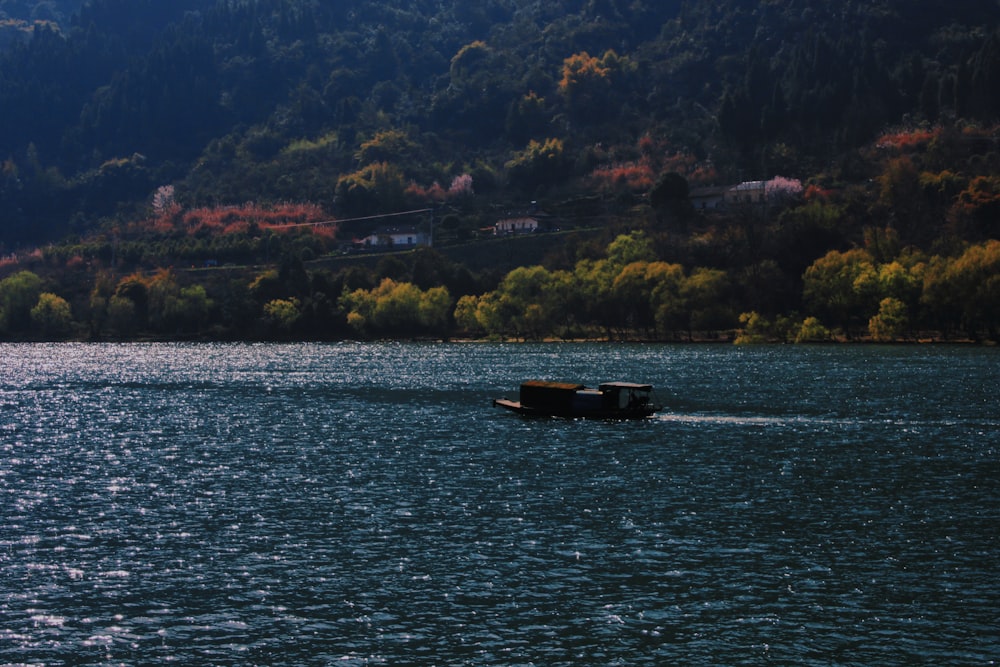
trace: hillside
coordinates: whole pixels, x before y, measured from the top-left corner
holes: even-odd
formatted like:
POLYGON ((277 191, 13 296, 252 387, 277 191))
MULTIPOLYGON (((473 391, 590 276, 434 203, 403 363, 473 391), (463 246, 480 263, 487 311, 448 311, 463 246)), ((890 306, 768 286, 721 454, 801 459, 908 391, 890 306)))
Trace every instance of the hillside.
MULTIPOLYGON (((437 228, 437 244, 470 243, 483 228, 535 201, 563 228, 598 231, 587 240, 571 240, 544 261, 548 271, 569 270, 602 257, 620 232, 644 230, 656 261, 723 272, 734 289, 718 294, 728 305, 710 329, 733 323, 738 312, 789 313, 810 309, 805 272, 827 253, 864 248, 876 268, 905 252, 949 259, 997 237, 1000 2, 973 0, 724 1, 712 3, 630 0, 491 0, 479 2, 257 0, 253 2, 94 0, 75 10, 72 3, 4 2, 4 22, 19 32, 0 52, 0 254, 40 247, 51 288, 83 279, 98 293, 119 288, 96 285, 98 273, 222 263, 309 262, 372 232, 379 215, 426 210, 399 222, 437 228), (687 197, 695 189, 780 177, 798 185, 795 199, 761 217, 738 211, 708 217, 693 209, 687 197)), ((450 264, 436 273, 455 299, 501 288, 503 275, 487 270, 465 281, 450 264)), ((413 266, 331 278, 331 314, 344 288, 374 287, 382 277, 407 278, 429 290, 433 282, 414 279, 413 266)), ((675 320, 634 313, 610 327, 607 313, 585 317, 589 328, 692 332, 675 320)), ((871 296, 850 316, 810 306, 848 331, 871 316, 871 296)), ((67 293, 77 320, 86 319, 87 295, 67 293)), ((935 330, 965 326, 956 315, 947 324, 921 321, 935 330)), ((4 260, 5 275, 26 266, 24 258, 4 260)), ((288 289, 274 289, 275 299, 292 298, 288 289)), ((300 304, 311 291, 300 284, 300 304)))
MULTIPOLYGON (((642 137, 713 170, 725 181, 782 174, 807 177, 844 151, 870 142, 886 126, 917 118, 993 119, 1000 110, 996 92, 998 3, 973 0, 904 2, 900 0, 697 3, 608 0, 545 2, 498 0, 480 3, 368 2, 315 3, 302 0, 261 0, 253 2, 94 0, 60 30, 38 26, 31 40, 0 53, 0 154, 5 160, 0 205, 4 211, 0 242, 10 246, 59 238, 116 215, 131 215, 160 185, 177 184, 179 199, 189 205, 254 201, 311 201, 344 215, 380 207, 335 190, 341 176, 364 180, 369 164, 387 162, 402 181, 428 187, 469 171, 481 195, 500 190, 511 200, 530 198, 558 185, 576 189, 597 166, 634 159, 642 137), (528 146, 532 140, 559 147, 542 169, 528 146)), ((68 3, 36 3, 32 12, 68 10, 68 3)))

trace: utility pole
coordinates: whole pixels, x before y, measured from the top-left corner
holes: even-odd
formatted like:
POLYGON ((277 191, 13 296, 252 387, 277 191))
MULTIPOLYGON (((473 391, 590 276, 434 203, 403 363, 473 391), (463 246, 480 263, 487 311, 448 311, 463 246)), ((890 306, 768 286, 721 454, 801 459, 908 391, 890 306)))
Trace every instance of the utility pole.
POLYGON ((428 247, 433 248, 434 226, 434 209, 432 206, 429 210, 429 226, 428 247))

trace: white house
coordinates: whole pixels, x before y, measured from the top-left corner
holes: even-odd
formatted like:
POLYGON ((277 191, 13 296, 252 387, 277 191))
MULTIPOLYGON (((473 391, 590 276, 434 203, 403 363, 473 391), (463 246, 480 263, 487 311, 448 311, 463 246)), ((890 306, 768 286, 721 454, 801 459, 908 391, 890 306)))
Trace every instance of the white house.
POLYGON ((375 248, 411 248, 419 246, 428 245, 428 234, 413 227, 405 227, 403 228, 380 228, 362 240, 364 246, 375 248))
POLYGON ((520 217, 513 217, 500 220, 494 225, 494 231, 495 235, 499 236, 515 234, 532 233, 537 231, 539 227, 539 222, 535 217, 525 216, 520 217))
POLYGON ((725 192, 725 203, 730 206, 735 206, 753 204, 763 205, 767 203, 766 188, 766 181, 747 181, 731 187, 725 192))

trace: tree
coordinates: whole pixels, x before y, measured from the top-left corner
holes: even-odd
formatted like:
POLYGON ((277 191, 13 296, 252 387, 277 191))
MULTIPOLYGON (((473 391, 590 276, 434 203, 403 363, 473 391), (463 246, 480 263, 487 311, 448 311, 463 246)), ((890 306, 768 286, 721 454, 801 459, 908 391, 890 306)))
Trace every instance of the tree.
POLYGON ((924 285, 921 300, 942 328, 953 326, 962 327, 971 338, 979 338, 984 331, 990 338, 995 339, 1000 331, 1000 241, 992 240, 981 244, 971 245, 957 258, 935 258, 929 263, 924 274, 924 285))
POLYGON ((689 340, 695 331, 717 331, 731 328, 736 320, 735 314, 726 306, 725 295, 729 288, 728 274, 719 269, 699 267, 693 270, 690 276, 683 281, 680 293, 687 315, 689 340))
POLYGON ((506 163, 509 178, 512 184, 531 192, 542 186, 550 185, 559 181, 568 173, 569 163, 562 140, 555 138, 548 138, 543 143, 532 139, 524 150, 516 152, 511 160, 506 163))
POLYGON ((360 216, 382 212, 395 212, 403 209, 405 201, 406 182, 402 170, 394 164, 387 162, 378 162, 365 166, 355 172, 341 176, 336 183, 335 194, 337 207, 347 214, 360 216))
POLYGON ((804 274, 803 296, 807 306, 821 318, 843 328, 849 333, 851 325, 860 320, 866 321, 875 311, 878 301, 874 300, 877 295, 877 272, 871 256, 866 250, 855 249, 845 252, 831 251, 811 265, 804 274))
POLYGON ((418 154, 420 147, 403 131, 396 129, 391 129, 378 132, 373 138, 362 143, 355 157, 362 166, 382 162, 388 162, 403 160, 405 164, 418 154))
POLYGON ((138 331, 140 325, 135 302, 128 298, 116 294, 109 300, 107 308, 107 318, 112 329, 119 337, 130 337, 138 331))
POLYGON ((39 297, 38 303, 31 310, 31 321, 34 328, 46 337, 62 337, 70 330, 73 320, 70 304, 64 299, 55 294, 48 292, 43 292, 39 297))
POLYGON ((644 232, 638 231, 617 236, 608 246, 606 251, 608 259, 614 267, 621 268, 633 262, 652 261, 656 258, 652 242, 644 232))
POLYGON ((647 273, 648 278, 653 286, 650 298, 655 320, 657 331, 663 333, 674 332, 686 329, 688 324, 685 320, 686 310, 682 291, 685 280, 685 274, 682 265, 663 262, 655 262, 650 264, 647 273))
POLYGON ((822 324, 818 318, 811 316, 804 319, 795 337, 795 343, 810 343, 815 342, 828 341, 831 335, 829 330, 822 324))
POLYGON ((773 341, 773 327, 772 323, 759 313, 755 311, 742 313, 739 317, 739 321, 742 327, 734 342, 738 345, 761 344, 773 341))
POLYGON ((114 306, 115 313, 112 317, 119 332, 127 331, 130 333, 146 327, 148 322, 149 300, 148 281, 140 272, 121 278, 115 289, 113 300, 109 305, 109 309, 114 306), (127 308, 123 302, 132 303, 131 308, 127 308))
POLYGON ((567 57, 563 62, 562 77, 558 85, 559 91, 566 101, 571 113, 580 120, 589 122, 602 121, 608 118, 616 107, 613 103, 616 84, 621 84, 623 77, 633 70, 634 66, 629 58, 619 56, 612 50, 608 50, 599 58, 584 51, 567 57))
POLYGON ((292 332, 301 316, 300 303, 295 297, 287 299, 277 299, 267 302, 263 308, 264 315, 271 330, 281 335, 286 335, 292 332))
POLYGON ((890 342, 900 338, 908 325, 907 307, 902 301, 888 296, 880 302, 878 313, 869 320, 868 328, 873 340, 880 342, 890 342))
MULTIPOLYGON (((619 310, 620 323, 631 328, 644 329, 656 335, 682 327, 684 300, 681 294, 685 278, 682 265, 656 261, 649 262, 640 260, 632 262, 623 267, 613 280, 611 298, 619 310)), ((630 237, 618 237, 622 240, 630 237)))
POLYGON ((475 333, 485 331, 485 327, 481 323, 477 313, 480 299, 475 295, 463 295, 458 300, 453 315, 456 324, 462 331, 475 333))
POLYGON ((428 332, 446 334, 449 327, 449 318, 453 302, 451 295, 446 287, 438 286, 429 289, 421 293, 418 313, 420 325, 428 332))
POLYGON ((507 274, 496 290, 500 301, 510 313, 508 324, 516 334, 534 338, 542 338, 552 333, 559 319, 558 301, 552 298, 552 289, 555 278, 553 274, 542 266, 518 267, 507 274))
POLYGON ((390 278, 384 278, 376 288, 369 290, 362 288, 347 292, 340 298, 340 306, 347 314, 348 324, 358 333, 364 335, 417 335, 423 333, 444 334, 447 328, 452 304, 451 295, 445 287, 435 287, 425 291, 410 282, 398 282, 390 278))
POLYGON ((210 299, 204 286, 200 285, 194 285, 181 288, 175 311, 175 318, 183 331, 192 332, 198 332, 207 324, 210 319, 215 306, 214 300, 210 299))
POLYGON ((505 124, 505 130, 508 137, 512 142, 522 143, 544 136, 549 126, 550 116, 546 107, 546 99, 537 95, 534 91, 530 92, 512 103, 507 113, 505 124))
POLYGON ((42 291, 42 281, 37 275, 29 271, 20 271, 0 281, 0 334, 20 333, 26 331, 31 323, 31 310, 37 304, 42 291))
POLYGON ((952 226, 964 237, 978 240, 988 238, 996 238, 1000 231, 1000 176, 991 175, 974 177, 965 189, 960 192, 949 214, 952 226))
POLYGON ((614 298, 621 309, 625 324, 633 329, 651 331, 655 330, 655 323, 652 294, 656 286, 656 282, 652 279, 649 262, 638 261, 626 265, 615 278, 612 287, 614 298))
POLYGON ((680 174, 676 172, 668 172, 661 175, 649 192, 649 200, 659 219, 666 219, 682 217, 690 213, 692 208, 689 197, 689 185, 687 180, 680 174))

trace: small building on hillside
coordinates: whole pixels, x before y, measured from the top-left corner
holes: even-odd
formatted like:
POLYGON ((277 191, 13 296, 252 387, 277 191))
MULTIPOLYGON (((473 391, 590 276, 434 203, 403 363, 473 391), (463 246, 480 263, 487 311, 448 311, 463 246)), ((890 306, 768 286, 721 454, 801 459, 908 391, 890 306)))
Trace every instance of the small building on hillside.
POLYGON ((388 227, 378 229, 362 240, 363 245, 368 248, 387 249, 405 249, 428 245, 429 241, 428 234, 414 227, 388 227))
POLYGON ((760 205, 766 205, 767 201, 766 188, 766 181, 746 181, 727 189, 725 195, 725 203, 729 206, 743 206, 755 204, 760 205))
POLYGON ((729 188, 725 186, 714 186, 712 187, 703 187, 692 189, 689 194, 689 199, 694 209, 698 211, 714 210, 722 208, 725 202, 726 193, 729 188))
POLYGON ((536 216, 516 216, 500 219, 494 226, 494 234, 500 236, 529 233, 533 233, 539 230, 539 222, 536 216))
POLYGON ((743 182, 733 185, 693 188, 687 197, 695 211, 720 211, 753 208, 779 208, 787 205, 801 195, 803 188, 800 181, 779 176, 769 181, 760 180, 743 182))

